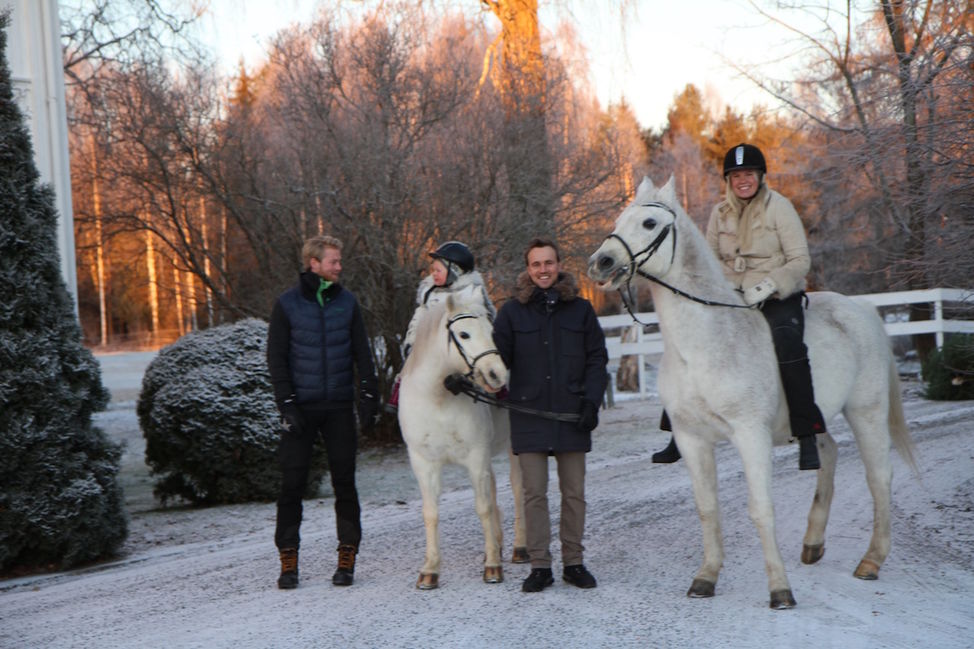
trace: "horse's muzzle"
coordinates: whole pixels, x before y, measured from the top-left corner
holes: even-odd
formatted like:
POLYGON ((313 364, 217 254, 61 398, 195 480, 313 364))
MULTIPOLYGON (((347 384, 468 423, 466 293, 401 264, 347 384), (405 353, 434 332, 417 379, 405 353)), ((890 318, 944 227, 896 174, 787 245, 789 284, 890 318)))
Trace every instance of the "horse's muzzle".
POLYGON ((590 258, 587 271, 590 278, 599 283, 599 288, 607 290, 616 288, 624 279, 628 272, 628 265, 620 265, 612 255, 597 252, 590 258))

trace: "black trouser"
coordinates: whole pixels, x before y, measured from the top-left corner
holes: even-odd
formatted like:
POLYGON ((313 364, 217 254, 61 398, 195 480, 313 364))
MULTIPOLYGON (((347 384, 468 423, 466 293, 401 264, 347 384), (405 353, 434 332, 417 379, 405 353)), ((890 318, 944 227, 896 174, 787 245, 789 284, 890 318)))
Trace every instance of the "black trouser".
MULTIPOLYGON (((815 402, 810 366, 807 355, 807 348, 803 341, 804 329, 804 293, 800 292, 783 300, 771 299, 765 301, 761 308, 770 328, 786 399, 789 409, 791 429, 794 436, 799 437, 825 432, 824 419, 815 402)), ((660 430, 673 431, 665 409, 661 414, 660 430)))
POLYGON ((314 443, 319 436, 324 441, 335 500, 336 525, 339 545, 347 544, 358 548, 361 538, 360 506, 355 483, 355 466, 357 446, 357 435, 353 410, 349 408, 337 410, 303 409, 306 428, 301 434, 282 432, 279 448, 279 455, 282 472, 282 485, 277 507, 277 523, 274 542, 278 548, 298 548, 300 544, 299 530, 302 518, 302 498, 306 488, 314 443))
POLYGON ((782 300, 772 299, 766 300, 761 308, 770 328, 789 411, 792 434, 798 438, 825 432, 823 417, 815 402, 810 366, 804 341, 804 314, 803 303, 806 298, 803 291, 782 300))

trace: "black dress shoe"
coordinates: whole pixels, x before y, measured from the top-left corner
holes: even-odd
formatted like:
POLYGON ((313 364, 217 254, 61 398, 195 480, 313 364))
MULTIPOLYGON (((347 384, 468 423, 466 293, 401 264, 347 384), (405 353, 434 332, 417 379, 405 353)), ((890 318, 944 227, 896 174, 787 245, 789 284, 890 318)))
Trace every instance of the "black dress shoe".
POLYGON ((681 459, 681 455, 673 437, 671 437, 669 443, 666 448, 653 454, 652 459, 652 463, 674 463, 681 459))
POLYGON ((585 589, 596 588, 597 582, 593 575, 581 564, 576 565, 565 566, 563 570, 563 580, 566 582, 579 588, 585 589))
POLYGON ((554 584, 553 574, 551 568, 534 568, 522 584, 522 592, 539 592, 554 584))

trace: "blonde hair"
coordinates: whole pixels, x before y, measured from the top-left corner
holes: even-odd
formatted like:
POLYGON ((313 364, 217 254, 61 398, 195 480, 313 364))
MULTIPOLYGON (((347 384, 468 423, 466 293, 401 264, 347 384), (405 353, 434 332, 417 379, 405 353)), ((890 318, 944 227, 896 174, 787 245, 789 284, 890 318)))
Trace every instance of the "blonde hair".
POLYGON ((305 241, 302 248, 302 259, 305 269, 310 268, 310 260, 313 258, 320 260, 324 253, 325 248, 333 248, 338 250, 342 250, 343 245, 341 241, 334 237, 326 235, 318 235, 305 241))

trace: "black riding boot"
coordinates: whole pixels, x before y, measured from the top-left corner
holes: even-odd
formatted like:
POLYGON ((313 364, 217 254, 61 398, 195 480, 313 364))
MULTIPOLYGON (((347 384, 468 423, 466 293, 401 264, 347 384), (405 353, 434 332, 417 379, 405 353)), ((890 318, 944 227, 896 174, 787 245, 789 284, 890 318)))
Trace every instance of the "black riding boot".
MULTIPOLYGON (((679 450, 675 443, 675 439, 671 436, 670 440, 666 448, 653 454, 652 459, 652 463, 674 463, 682 458, 679 450)), ((660 430, 672 432, 672 426, 665 409, 662 413, 660 424, 660 430)))
POLYGON ((823 415, 815 403, 809 365, 807 360, 780 364, 782 380, 789 409, 789 416, 792 433, 799 441, 800 447, 799 470, 817 470, 821 467, 817 448, 816 435, 826 432, 823 415))

